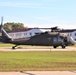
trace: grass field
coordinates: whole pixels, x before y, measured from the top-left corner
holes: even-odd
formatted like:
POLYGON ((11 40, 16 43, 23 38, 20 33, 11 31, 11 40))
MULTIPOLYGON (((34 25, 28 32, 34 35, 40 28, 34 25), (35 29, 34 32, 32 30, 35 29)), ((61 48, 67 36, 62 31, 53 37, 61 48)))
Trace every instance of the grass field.
POLYGON ((76 70, 76 52, 72 51, 73 52, 0 52, 0 71, 48 71, 46 70, 51 71, 61 71, 59 70, 63 71, 64 69, 64 71, 68 70, 71 71, 69 70, 73 71, 76 70))

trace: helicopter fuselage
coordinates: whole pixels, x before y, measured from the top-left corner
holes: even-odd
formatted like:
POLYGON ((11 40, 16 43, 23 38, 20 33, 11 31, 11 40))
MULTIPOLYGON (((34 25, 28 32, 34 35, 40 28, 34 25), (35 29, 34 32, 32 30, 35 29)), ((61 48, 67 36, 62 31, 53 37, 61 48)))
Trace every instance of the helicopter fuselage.
POLYGON ((66 36, 67 37, 61 36, 57 33, 54 33, 48 32, 46 33, 41 33, 31 37, 23 38, 10 40, 7 42, 5 43, 12 43, 18 45, 30 45, 43 46, 53 46, 55 48, 59 46, 62 46, 62 48, 65 48, 65 46, 74 45, 74 41, 73 40, 72 41, 70 37, 66 36))

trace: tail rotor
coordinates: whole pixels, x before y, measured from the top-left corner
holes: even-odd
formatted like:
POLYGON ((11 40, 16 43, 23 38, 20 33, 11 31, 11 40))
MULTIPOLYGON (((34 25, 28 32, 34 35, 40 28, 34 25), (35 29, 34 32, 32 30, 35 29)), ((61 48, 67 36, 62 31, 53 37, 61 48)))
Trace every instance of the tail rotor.
POLYGON ((1 17, 1 21, 0 30, 1 31, 3 24, 3 17, 1 17))
POLYGON ((1 25, 3 25, 3 15, 1 18, 1 25))

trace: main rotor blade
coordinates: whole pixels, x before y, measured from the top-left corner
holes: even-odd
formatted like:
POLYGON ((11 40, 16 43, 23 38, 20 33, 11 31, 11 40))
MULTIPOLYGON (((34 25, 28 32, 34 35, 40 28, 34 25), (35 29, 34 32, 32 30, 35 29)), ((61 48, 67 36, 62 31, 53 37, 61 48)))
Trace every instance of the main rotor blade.
POLYGON ((56 25, 55 27, 47 28, 37 28, 39 27, 31 28, 32 29, 48 29, 53 30, 54 29, 58 29, 58 27, 56 25))
POLYGON ((52 29, 50 28, 30 28, 33 29, 52 29))

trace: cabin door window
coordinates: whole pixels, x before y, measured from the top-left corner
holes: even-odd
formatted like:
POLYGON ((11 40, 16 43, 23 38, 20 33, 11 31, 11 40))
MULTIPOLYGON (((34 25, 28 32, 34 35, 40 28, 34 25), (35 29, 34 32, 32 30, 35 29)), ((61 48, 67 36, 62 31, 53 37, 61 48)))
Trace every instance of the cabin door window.
POLYGON ((59 37, 58 36, 58 41, 61 42, 63 40, 59 37))
POLYGON ((56 42, 58 41, 58 38, 56 37, 54 37, 53 41, 56 42))

